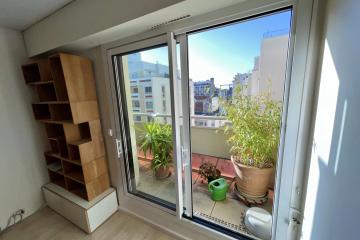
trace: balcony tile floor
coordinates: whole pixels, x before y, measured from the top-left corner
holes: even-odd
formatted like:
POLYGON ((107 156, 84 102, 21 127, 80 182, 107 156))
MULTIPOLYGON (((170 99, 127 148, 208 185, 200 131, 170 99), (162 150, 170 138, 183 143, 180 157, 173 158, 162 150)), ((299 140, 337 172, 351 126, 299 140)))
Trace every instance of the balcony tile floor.
MULTIPOLYGON (((193 167, 192 177, 193 189, 193 208, 195 216, 200 217, 212 222, 242 233, 249 234, 245 228, 243 221, 245 213, 248 208, 245 204, 237 199, 232 192, 235 182, 233 181, 235 174, 232 164, 229 160, 205 156, 207 155, 194 154, 192 159, 193 167), (219 168, 231 187, 229 189, 226 200, 218 202, 212 200, 210 194, 207 189, 207 183, 202 179, 198 173, 198 167, 205 161, 209 161, 217 165, 217 168, 219 168)), ((147 159, 145 160, 139 160, 140 177, 137 189, 141 191, 152 195, 172 203, 176 203, 175 177, 173 173, 169 178, 162 180, 157 180, 153 175, 153 173, 150 167, 151 162, 147 159)), ((269 200, 262 207, 271 213, 272 211, 272 191, 269 191, 269 200)))

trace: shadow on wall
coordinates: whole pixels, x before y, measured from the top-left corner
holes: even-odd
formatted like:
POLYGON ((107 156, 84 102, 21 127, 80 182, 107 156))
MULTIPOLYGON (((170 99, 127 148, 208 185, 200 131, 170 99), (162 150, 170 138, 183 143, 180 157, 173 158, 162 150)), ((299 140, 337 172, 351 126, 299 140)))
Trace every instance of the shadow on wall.
POLYGON ((312 154, 309 173, 308 186, 305 207, 305 215, 302 235, 302 239, 359 239, 360 215, 360 194, 359 190, 360 180, 360 82, 360 68, 358 64, 360 60, 360 50, 359 45, 360 29, 352 25, 360 21, 358 13, 360 9, 360 1, 356 0, 339 1, 335 0, 328 0, 325 31, 324 50, 322 61, 318 102, 315 125, 312 154))

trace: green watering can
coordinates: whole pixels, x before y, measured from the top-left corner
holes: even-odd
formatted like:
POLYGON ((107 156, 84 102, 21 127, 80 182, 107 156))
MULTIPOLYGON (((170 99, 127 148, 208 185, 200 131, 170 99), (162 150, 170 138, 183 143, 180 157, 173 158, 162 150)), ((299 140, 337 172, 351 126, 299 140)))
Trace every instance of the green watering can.
POLYGON ((210 182, 208 185, 208 190, 210 191, 212 200, 217 201, 221 201, 226 199, 226 194, 229 187, 228 183, 227 182, 224 178, 220 178, 210 182))

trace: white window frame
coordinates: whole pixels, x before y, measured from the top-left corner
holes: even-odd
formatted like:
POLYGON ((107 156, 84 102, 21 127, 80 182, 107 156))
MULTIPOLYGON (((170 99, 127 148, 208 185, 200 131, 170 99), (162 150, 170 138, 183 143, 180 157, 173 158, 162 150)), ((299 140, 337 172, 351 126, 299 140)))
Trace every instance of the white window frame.
MULTIPOLYGON (((173 31, 177 35, 201 28, 246 17, 284 7, 293 6, 292 32, 289 58, 293 60, 287 68, 287 76, 291 78, 291 84, 287 85, 289 95, 288 102, 283 105, 287 110, 283 116, 284 120, 282 142, 284 151, 280 152, 280 158, 278 162, 282 170, 277 173, 277 181, 280 186, 276 186, 276 198, 273 206, 279 210, 273 215, 275 227, 273 233, 273 238, 280 239, 289 239, 294 237, 289 227, 289 220, 294 212, 301 209, 303 189, 302 178, 306 164, 307 147, 309 146, 308 139, 314 83, 313 78, 314 72, 312 64, 316 57, 312 53, 316 41, 319 37, 315 31, 310 34, 316 22, 316 4, 318 0, 306 0, 298 1, 254 0, 243 3, 239 8, 220 10, 214 14, 202 16, 177 24, 166 26, 159 30, 140 34, 107 44, 102 47, 108 100, 112 104, 111 125, 116 131, 115 137, 121 135, 117 126, 119 116, 117 116, 117 103, 114 94, 114 77, 111 56, 115 49, 120 46, 135 50, 140 48, 144 45, 144 41, 150 42, 157 38, 164 38, 164 33, 173 31), (290 161, 282 161, 282 159, 294 159, 290 161), (281 183, 280 179, 288 179, 281 183)), ((124 211, 128 211, 148 221, 167 231, 184 236, 189 236, 198 231, 205 235, 220 239, 233 239, 228 236, 198 224, 182 219, 182 220, 171 217, 172 214, 158 206, 139 199, 133 200, 124 187, 123 174, 117 169, 112 169, 114 177, 118 180, 112 181, 118 190, 120 206, 124 211)), ((113 161, 120 163, 120 170, 122 160, 113 155, 113 161)), ((116 147, 114 143, 113 148, 108 152, 115 152, 116 147)))
POLYGON ((147 94, 152 94, 152 86, 144 86, 144 93, 147 94), (151 91, 149 92, 145 90, 148 89, 149 89, 149 87, 151 91))
POLYGON ((152 100, 147 100, 149 101, 145 101, 145 106, 146 110, 153 110, 154 108, 154 104, 152 100), (151 103, 151 107, 148 107, 148 104, 151 103))

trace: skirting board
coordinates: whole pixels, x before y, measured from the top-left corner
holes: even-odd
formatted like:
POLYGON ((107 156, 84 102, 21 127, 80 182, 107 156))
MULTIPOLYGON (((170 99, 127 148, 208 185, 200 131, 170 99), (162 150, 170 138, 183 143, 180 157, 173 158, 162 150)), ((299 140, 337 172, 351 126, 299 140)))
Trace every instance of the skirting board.
POLYGON ((43 192, 47 205, 52 209, 76 225, 83 230, 88 233, 92 232, 104 222, 114 213, 117 211, 118 207, 116 192, 114 188, 109 189, 91 201, 89 202, 79 197, 52 183, 48 183, 42 187, 43 192))

